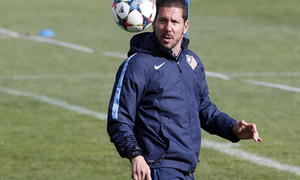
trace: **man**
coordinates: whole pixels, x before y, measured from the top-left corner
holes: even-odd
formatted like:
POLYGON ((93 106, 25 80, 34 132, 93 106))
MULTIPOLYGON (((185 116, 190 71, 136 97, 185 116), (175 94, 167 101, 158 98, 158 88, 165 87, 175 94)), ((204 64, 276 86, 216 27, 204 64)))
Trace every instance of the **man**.
POLYGON ((153 24, 153 33, 142 33, 134 36, 131 40, 128 58, 119 68, 109 107, 107 130, 121 157, 128 158, 132 165, 132 175, 134 180, 167 179, 194 179, 193 173, 199 161, 198 157, 200 152, 201 138, 201 128, 212 134, 218 135, 233 142, 237 142, 241 139, 253 139, 257 141, 263 141, 259 137, 255 124, 250 124, 243 121, 238 122, 219 110, 210 100, 203 65, 197 55, 187 48, 189 40, 183 37, 187 30, 189 24, 188 20, 188 8, 185 0, 157 0, 157 15, 153 24))

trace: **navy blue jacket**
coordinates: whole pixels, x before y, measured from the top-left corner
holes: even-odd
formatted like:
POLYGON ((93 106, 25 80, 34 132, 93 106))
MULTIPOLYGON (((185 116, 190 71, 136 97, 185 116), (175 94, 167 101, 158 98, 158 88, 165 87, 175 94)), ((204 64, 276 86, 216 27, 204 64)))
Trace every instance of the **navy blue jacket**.
POLYGON ((224 113, 221 113, 215 105, 210 100, 205 75, 204 67, 197 55, 187 49, 189 40, 184 37, 181 51, 178 57, 174 57, 171 50, 167 50, 160 47, 155 38, 154 33, 141 33, 132 38, 130 44, 129 58, 121 65, 118 71, 109 107, 107 130, 121 157, 131 158, 139 154, 143 155, 151 168, 168 167, 180 169, 187 172, 194 172, 199 161, 198 159, 200 151, 201 139, 201 128, 212 134, 218 135, 233 142, 240 141, 233 133, 232 128, 236 121, 224 113))

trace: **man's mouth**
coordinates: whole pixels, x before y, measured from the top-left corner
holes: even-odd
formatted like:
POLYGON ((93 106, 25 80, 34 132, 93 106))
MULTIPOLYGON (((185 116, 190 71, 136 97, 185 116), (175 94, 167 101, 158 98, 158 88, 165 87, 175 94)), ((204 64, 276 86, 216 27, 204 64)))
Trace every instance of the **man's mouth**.
POLYGON ((169 41, 173 39, 173 36, 171 35, 163 35, 162 37, 165 41, 169 41))

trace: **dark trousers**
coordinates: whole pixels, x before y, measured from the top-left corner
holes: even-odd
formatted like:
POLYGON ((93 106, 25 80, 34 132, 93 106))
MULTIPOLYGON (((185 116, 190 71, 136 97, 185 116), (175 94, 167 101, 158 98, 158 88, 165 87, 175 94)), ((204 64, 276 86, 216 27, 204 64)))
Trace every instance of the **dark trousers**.
POLYGON ((191 173, 181 171, 177 169, 171 168, 160 168, 156 169, 151 169, 151 174, 152 180, 194 180, 194 175, 191 173))

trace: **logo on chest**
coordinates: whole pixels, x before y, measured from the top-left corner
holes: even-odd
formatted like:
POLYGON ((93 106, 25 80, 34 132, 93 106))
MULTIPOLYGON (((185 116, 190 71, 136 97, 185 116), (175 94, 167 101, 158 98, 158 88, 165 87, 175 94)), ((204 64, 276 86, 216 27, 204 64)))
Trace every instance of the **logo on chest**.
POLYGON ((196 60, 193 56, 187 55, 186 56, 186 60, 187 62, 193 70, 197 67, 198 64, 196 60))
POLYGON ((166 62, 163 62, 163 63, 157 66, 158 65, 154 65, 155 70, 157 70, 161 68, 166 62))

